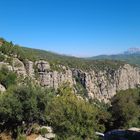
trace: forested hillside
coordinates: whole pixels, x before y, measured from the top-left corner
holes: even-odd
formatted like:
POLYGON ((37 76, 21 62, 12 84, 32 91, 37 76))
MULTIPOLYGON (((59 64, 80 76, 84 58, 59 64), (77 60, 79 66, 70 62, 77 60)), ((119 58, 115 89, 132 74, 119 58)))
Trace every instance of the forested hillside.
POLYGON ((28 48, 19 46, 20 45, 15 45, 11 42, 7 42, 5 39, 1 38, 0 40, 1 44, 0 51, 5 54, 10 55, 17 55, 17 56, 20 60, 25 61, 27 59, 33 61, 40 60, 47 60, 52 66, 57 65, 62 65, 67 66, 71 68, 76 68, 86 70, 88 71, 94 69, 106 69, 111 67, 115 69, 119 67, 119 66, 124 64, 123 62, 119 61, 101 60, 102 61, 94 60, 88 60, 80 58, 73 57, 62 55, 61 55, 54 53, 46 51, 35 49, 28 48))
POLYGON ((120 54, 116 55, 118 54, 114 55, 104 55, 96 56, 88 59, 93 60, 113 60, 124 61, 126 63, 133 64, 139 66, 140 66, 140 53, 123 53, 125 54, 120 54))

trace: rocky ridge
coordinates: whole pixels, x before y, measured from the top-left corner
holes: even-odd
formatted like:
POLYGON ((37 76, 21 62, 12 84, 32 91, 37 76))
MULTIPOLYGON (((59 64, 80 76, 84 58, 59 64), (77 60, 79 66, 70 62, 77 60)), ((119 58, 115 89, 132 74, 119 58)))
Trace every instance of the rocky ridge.
MULTIPOLYGON (((22 75, 25 77, 29 77, 32 79, 36 80, 41 86, 46 87, 51 87, 55 89, 56 89, 61 85, 66 82, 68 82, 71 86, 76 85, 77 82, 76 79, 79 79, 80 84, 86 89, 87 93, 87 97, 92 99, 96 98, 101 101, 107 102, 115 95, 117 91, 124 90, 131 88, 134 88, 140 86, 140 69, 136 67, 132 66, 128 64, 121 66, 117 69, 110 69, 99 71, 92 70, 88 72, 82 70, 76 69, 72 69, 64 66, 60 66, 63 71, 60 71, 52 70, 50 64, 46 61, 42 60, 34 62, 30 61, 27 60, 26 63, 24 63, 18 59, 14 57, 12 65, 2 62, 0 63, 0 67, 3 65, 7 66, 9 69, 15 71, 17 74, 22 75)), ((5 89, 2 86, 3 90, 5 89)))

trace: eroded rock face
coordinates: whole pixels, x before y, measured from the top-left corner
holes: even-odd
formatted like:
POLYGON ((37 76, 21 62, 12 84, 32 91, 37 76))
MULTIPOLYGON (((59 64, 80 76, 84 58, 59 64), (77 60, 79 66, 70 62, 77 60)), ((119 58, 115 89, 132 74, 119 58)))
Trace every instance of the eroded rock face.
POLYGON ((117 74, 119 74, 116 76, 120 77, 118 79, 118 83, 117 87, 118 85, 118 90, 125 90, 129 88, 134 88, 140 84, 140 69, 136 67, 133 67, 127 64, 121 69, 120 68, 117 74))
POLYGON ((34 64, 32 61, 28 61, 28 59, 25 64, 26 71, 28 76, 32 77, 32 79, 35 75, 34 64))
POLYGON ((25 67, 22 61, 21 61, 17 58, 13 58, 13 64, 12 65, 13 69, 16 73, 25 77, 27 75, 25 67))
MULTIPOLYGON (((81 70, 75 69, 66 68, 65 66, 61 66, 62 71, 60 72, 51 70, 50 64, 46 61, 42 60, 34 62, 30 61, 29 61, 24 65, 21 61, 16 58, 13 61, 13 67, 8 64, 7 65, 10 69, 16 71, 18 74, 31 77, 32 79, 36 79, 41 86, 46 87, 51 87, 55 89, 56 89, 64 83, 68 82, 71 86, 75 85, 76 83, 76 79, 80 79, 78 81, 80 82, 87 91, 87 96, 90 98, 96 98, 105 102, 107 102, 115 95, 117 91, 124 90, 131 88, 134 88, 140 86, 140 69, 136 67, 134 67, 128 64, 126 64, 118 69, 116 70, 110 68, 110 69, 102 71, 94 71, 94 70, 87 72, 81 70)), ((4 64, 2 63, 0 65, 1 66, 4 64)))
POLYGON ((39 72, 39 80, 41 85, 47 87, 51 87, 56 89, 64 83, 68 82, 71 86, 72 85, 74 84, 73 79, 72 71, 68 70, 67 70, 64 72, 50 71, 46 72, 48 71, 43 72, 39 72))
POLYGON ((130 88, 134 88, 140 85, 140 69, 135 67, 133 67, 128 64, 127 64, 122 67, 121 67, 117 70, 99 71, 97 72, 93 71, 86 73, 88 72, 78 71, 74 71, 74 75, 79 78, 81 82, 87 90, 88 92, 88 97, 91 98, 96 98, 105 102, 108 102, 110 98, 111 98, 115 95, 117 91, 129 89, 130 88))
MULTIPOLYGON (((74 84, 75 86, 76 82, 75 78, 78 78, 80 82, 87 91, 87 96, 90 98, 96 98, 102 101, 107 102, 115 95, 117 91, 124 90, 131 88, 134 88, 140 85, 140 69, 136 67, 134 67, 128 64, 121 66, 118 70, 108 69, 110 70, 100 71, 95 71, 93 70, 89 72, 81 71, 83 70, 73 69, 67 69, 63 66, 62 68, 64 72, 52 71, 50 66, 48 62, 46 61, 41 60, 34 63, 38 73, 38 80, 41 86, 47 87, 51 87, 56 89, 61 85, 66 82, 69 82, 72 87, 74 84)), ((28 67, 30 67, 30 69, 28 74, 32 77, 35 70, 33 68, 33 63, 30 62, 28 67)))
POLYGON ((48 72, 46 71, 50 70, 50 65, 47 61, 41 60, 40 61, 36 61, 35 64, 38 70, 38 72, 48 72))
POLYGON ((116 85, 114 79, 115 81, 115 72, 114 70, 112 75, 105 71, 101 71, 97 72, 93 71, 88 72, 78 71, 78 73, 74 71, 75 78, 76 77, 78 77, 83 85, 86 89, 88 93, 88 97, 94 99, 92 98, 96 98, 100 100, 104 100, 105 102, 110 98, 116 94, 116 85), (76 74, 78 75, 75 75, 76 74))

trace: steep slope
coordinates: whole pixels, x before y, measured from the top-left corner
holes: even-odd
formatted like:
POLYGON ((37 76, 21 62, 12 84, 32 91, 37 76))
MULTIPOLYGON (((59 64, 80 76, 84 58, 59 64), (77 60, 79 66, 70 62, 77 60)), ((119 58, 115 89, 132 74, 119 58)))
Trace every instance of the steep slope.
MULTIPOLYGON (((92 70, 88 72, 78 69, 71 68, 67 68, 63 66, 60 68, 63 68, 63 72, 53 71, 51 70, 48 62, 44 61, 38 61, 34 63, 37 67, 38 75, 39 75, 38 79, 41 85, 47 87, 52 87, 56 89, 63 83, 65 82, 69 82, 72 87, 77 84, 77 82, 81 84, 86 90, 87 91, 86 96, 89 98, 95 99, 96 98, 105 102, 107 102, 115 95, 117 91, 124 90, 131 88, 139 87, 140 83, 140 69, 136 67, 134 67, 128 64, 126 64, 122 66, 121 65, 119 69, 110 69, 102 71, 98 71, 92 70)), ((30 66, 30 71, 34 71, 33 67, 30 66)), ((33 75, 35 74, 30 74, 33 75)))
POLYGON ((86 60, 73 57, 63 56, 56 54, 44 51, 26 48, 22 48, 18 46, 19 47, 7 42, 2 44, 0 48, 1 54, 1 61, 0 65, 6 65, 10 70, 15 71, 19 75, 23 75, 21 76, 30 78, 34 81, 44 87, 50 87, 56 89, 64 83, 68 82, 73 89, 78 92, 82 89, 84 89, 84 96, 89 97, 87 98, 97 99, 101 101, 107 102, 115 95, 117 91, 124 90, 131 88, 139 87, 140 83, 140 69, 131 65, 123 63, 119 61, 98 61, 86 60), (9 48, 8 45, 12 45, 9 48))

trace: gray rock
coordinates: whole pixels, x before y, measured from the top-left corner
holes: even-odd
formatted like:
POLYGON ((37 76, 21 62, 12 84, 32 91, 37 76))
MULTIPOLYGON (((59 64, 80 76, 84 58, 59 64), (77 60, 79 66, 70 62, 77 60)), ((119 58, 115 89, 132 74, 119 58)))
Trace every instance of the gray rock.
POLYGON ((53 139, 57 136, 53 133, 47 133, 46 135, 45 133, 45 138, 49 139, 53 139))
POLYGON ((111 70, 96 71, 92 70, 88 72, 83 71, 78 69, 71 69, 67 67, 60 65, 58 66, 61 67, 62 71, 55 71, 51 70, 50 64, 46 61, 42 60, 34 62, 28 61, 27 62, 24 67, 23 61, 22 63, 18 58, 14 58, 13 61, 13 66, 10 66, 8 63, 0 62, 0 69, 3 65, 7 66, 9 70, 13 70, 14 71, 20 75, 23 75, 24 77, 29 76, 33 79, 35 78, 35 70, 38 76, 39 77, 34 80, 38 83, 43 87, 50 87, 56 89, 64 83, 68 82, 72 88, 76 83, 75 77, 79 79, 80 82, 87 91, 87 97, 92 99, 96 98, 101 101, 107 102, 118 92, 116 91, 125 90, 131 88, 139 87, 140 85, 140 68, 134 67, 128 64, 126 64, 122 66, 116 70, 110 69, 111 70))
POLYGON ((93 71, 87 72, 89 73, 79 70, 75 70, 73 71, 73 75, 79 78, 81 82, 88 92, 88 97, 91 98, 96 98, 100 100, 101 101, 108 102, 116 93, 116 91, 124 90, 137 87, 140 83, 140 69, 136 67, 134 67, 128 64, 127 64, 122 67, 121 66, 118 70, 104 71, 99 71, 97 72, 93 71))
POLYGON ((45 138, 40 135, 34 140, 50 140, 46 138, 45 138))
POLYGON ((6 88, 2 85, 0 83, 0 92, 2 92, 2 93, 6 91, 6 88))
POLYGON ((46 71, 50 70, 50 65, 47 61, 41 60, 40 61, 36 61, 35 64, 39 72, 48 72, 46 71))
POLYGON ((25 66, 28 76, 32 77, 33 79, 35 75, 34 70, 35 72, 34 67, 34 63, 31 61, 26 60, 25 66))
POLYGON ((61 85, 64 83, 68 82, 71 86, 74 84, 73 79, 72 71, 68 70, 66 70, 65 73, 54 71, 45 72, 47 71, 44 72, 44 71, 39 72, 39 80, 41 85, 47 87, 51 87, 55 89, 56 89, 61 85))
POLYGON ((56 89, 62 84, 67 82, 72 86, 76 84, 74 77, 76 77, 81 80, 80 81, 83 86, 87 91, 88 92, 87 94, 88 98, 96 98, 100 100, 101 101, 107 102, 115 95, 117 91, 124 90, 131 88, 134 88, 140 85, 140 69, 136 67, 134 67, 128 64, 124 64, 126 65, 120 67, 119 69, 115 70, 112 69, 108 71, 107 70, 95 72, 94 70, 87 72, 81 70, 75 69, 70 69, 62 66, 63 72, 54 71, 50 71, 50 67, 47 61, 37 61, 36 63, 38 70, 39 78, 38 80, 41 86, 47 87, 51 87, 56 89))
POLYGON ((12 63, 13 69, 16 73, 25 77, 27 75, 25 67, 22 61, 21 61, 17 58, 13 58, 13 65, 12 63))

